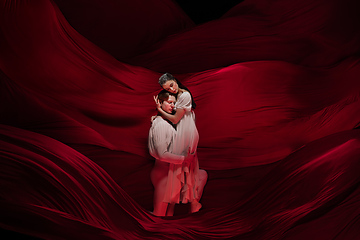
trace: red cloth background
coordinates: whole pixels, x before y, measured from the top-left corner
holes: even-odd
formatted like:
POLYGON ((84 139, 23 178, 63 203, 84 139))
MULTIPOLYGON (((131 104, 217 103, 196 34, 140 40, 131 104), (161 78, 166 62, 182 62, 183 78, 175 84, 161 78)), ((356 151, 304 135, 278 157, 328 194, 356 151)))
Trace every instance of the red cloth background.
POLYGON ((0 92, 0 156, 1 228, 47 239, 200 239, 204 238, 265 239, 354 239, 359 233, 360 131, 355 129, 360 122, 359 79, 360 72, 359 55, 359 3, 350 0, 282 1, 251 0, 240 3, 219 19, 196 26, 173 1, 81 1, 50 0, 16 1, 2 0, 0 14, 0 92), (197 104, 196 113, 200 139, 198 151, 200 167, 208 171, 209 177, 202 199, 203 209, 196 214, 186 214, 180 207, 175 217, 163 218, 151 216, 153 189, 149 175, 154 162, 148 152, 147 139, 151 116, 156 113, 152 98, 160 89, 156 79, 165 71, 172 72, 190 89, 197 104))

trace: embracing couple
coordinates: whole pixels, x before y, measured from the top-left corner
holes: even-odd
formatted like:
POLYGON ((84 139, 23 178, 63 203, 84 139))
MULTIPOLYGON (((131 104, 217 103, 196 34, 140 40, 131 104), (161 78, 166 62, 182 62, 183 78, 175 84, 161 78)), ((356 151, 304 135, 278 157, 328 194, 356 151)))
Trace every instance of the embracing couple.
POLYGON ((154 195, 154 209, 153 214, 159 216, 173 216, 175 203, 191 203, 191 212, 197 212, 201 208, 200 199, 207 180, 207 174, 205 170, 200 170, 197 155, 197 148, 199 136, 195 123, 195 115, 193 110, 196 106, 189 90, 178 81, 170 73, 165 73, 160 77, 159 82, 163 90, 154 98, 157 106, 158 114, 152 120, 152 125, 149 132, 148 144, 150 153, 156 160, 154 167, 151 172, 151 180, 155 188, 154 195))

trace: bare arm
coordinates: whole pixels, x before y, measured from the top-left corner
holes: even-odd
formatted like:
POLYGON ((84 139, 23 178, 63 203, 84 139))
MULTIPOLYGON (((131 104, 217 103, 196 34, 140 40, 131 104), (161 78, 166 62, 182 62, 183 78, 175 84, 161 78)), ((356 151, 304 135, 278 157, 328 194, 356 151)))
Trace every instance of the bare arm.
POLYGON ((161 108, 161 105, 157 97, 158 96, 154 96, 154 100, 157 106, 157 109, 158 111, 161 115, 162 116, 173 123, 173 124, 177 124, 184 115, 185 113, 185 109, 177 109, 175 114, 173 115, 166 112, 161 108))
POLYGON ((195 156, 195 154, 191 154, 190 151, 190 147, 189 150, 186 156, 181 155, 177 155, 169 152, 166 150, 161 153, 162 152, 158 152, 159 156, 159 160, 163 162, 166 162, 175 164, 179 164, 186 163, 188 164, 194 160, 195 156))
POLYGON ((159 160, 163 162, 171 163, 176 164, 182 164, 184 162, 185 158, 185 156, 180 155, 176 155, 171 153, 167 151, 166 152, 158 153, 159 155, 159 160))
POLYGON ((157 109, 162 116, 170 121, 174 124, 177 124, 184 115, 185 113, 185 109, 177 109, 175 114, 173 115, 166 112, 160 107, 161 108, 157 108, 157 109))

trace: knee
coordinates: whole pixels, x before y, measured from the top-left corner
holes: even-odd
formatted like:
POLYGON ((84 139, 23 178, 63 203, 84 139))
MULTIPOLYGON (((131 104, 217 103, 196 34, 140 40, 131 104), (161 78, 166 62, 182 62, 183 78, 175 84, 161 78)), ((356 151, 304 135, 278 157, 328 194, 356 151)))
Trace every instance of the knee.
POLYGON ((202 181, 207 181, 208 175, 206 171, 201 169, 199 171, 199 180, 202 181))

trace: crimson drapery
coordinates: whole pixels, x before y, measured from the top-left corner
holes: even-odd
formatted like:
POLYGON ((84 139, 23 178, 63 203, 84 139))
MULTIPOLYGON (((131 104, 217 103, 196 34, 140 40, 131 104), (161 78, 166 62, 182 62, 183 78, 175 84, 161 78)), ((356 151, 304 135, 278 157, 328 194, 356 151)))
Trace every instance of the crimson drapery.
POLYGON ((282 1, 249 0, 237 5, 220 19, 195 26, 173 1, 81 1, 50 0, 18 1, 2 0, 0 16, 1 142, 1 227, 34 236, 53 239, 145 239, 173 238, 300 239, 348 239, 358 235, 360 133, 355 129, 360 121, 359 80, 359 3, 350 0, 282 1), (160 218, 151 215, 153 190, 149 175, 153 162, 147 150, 147 136, 150 125, 150 116, 156 113, 152 98, 160 89, 156 80, 165 71, 173 72, 191 91, 197 104, 196 115, 200 139, 198 151, 200 166, 209 172, 209 180, 202 199, 203 208, 199 213, 188 215, 181 211, 173 218, 160 218))

